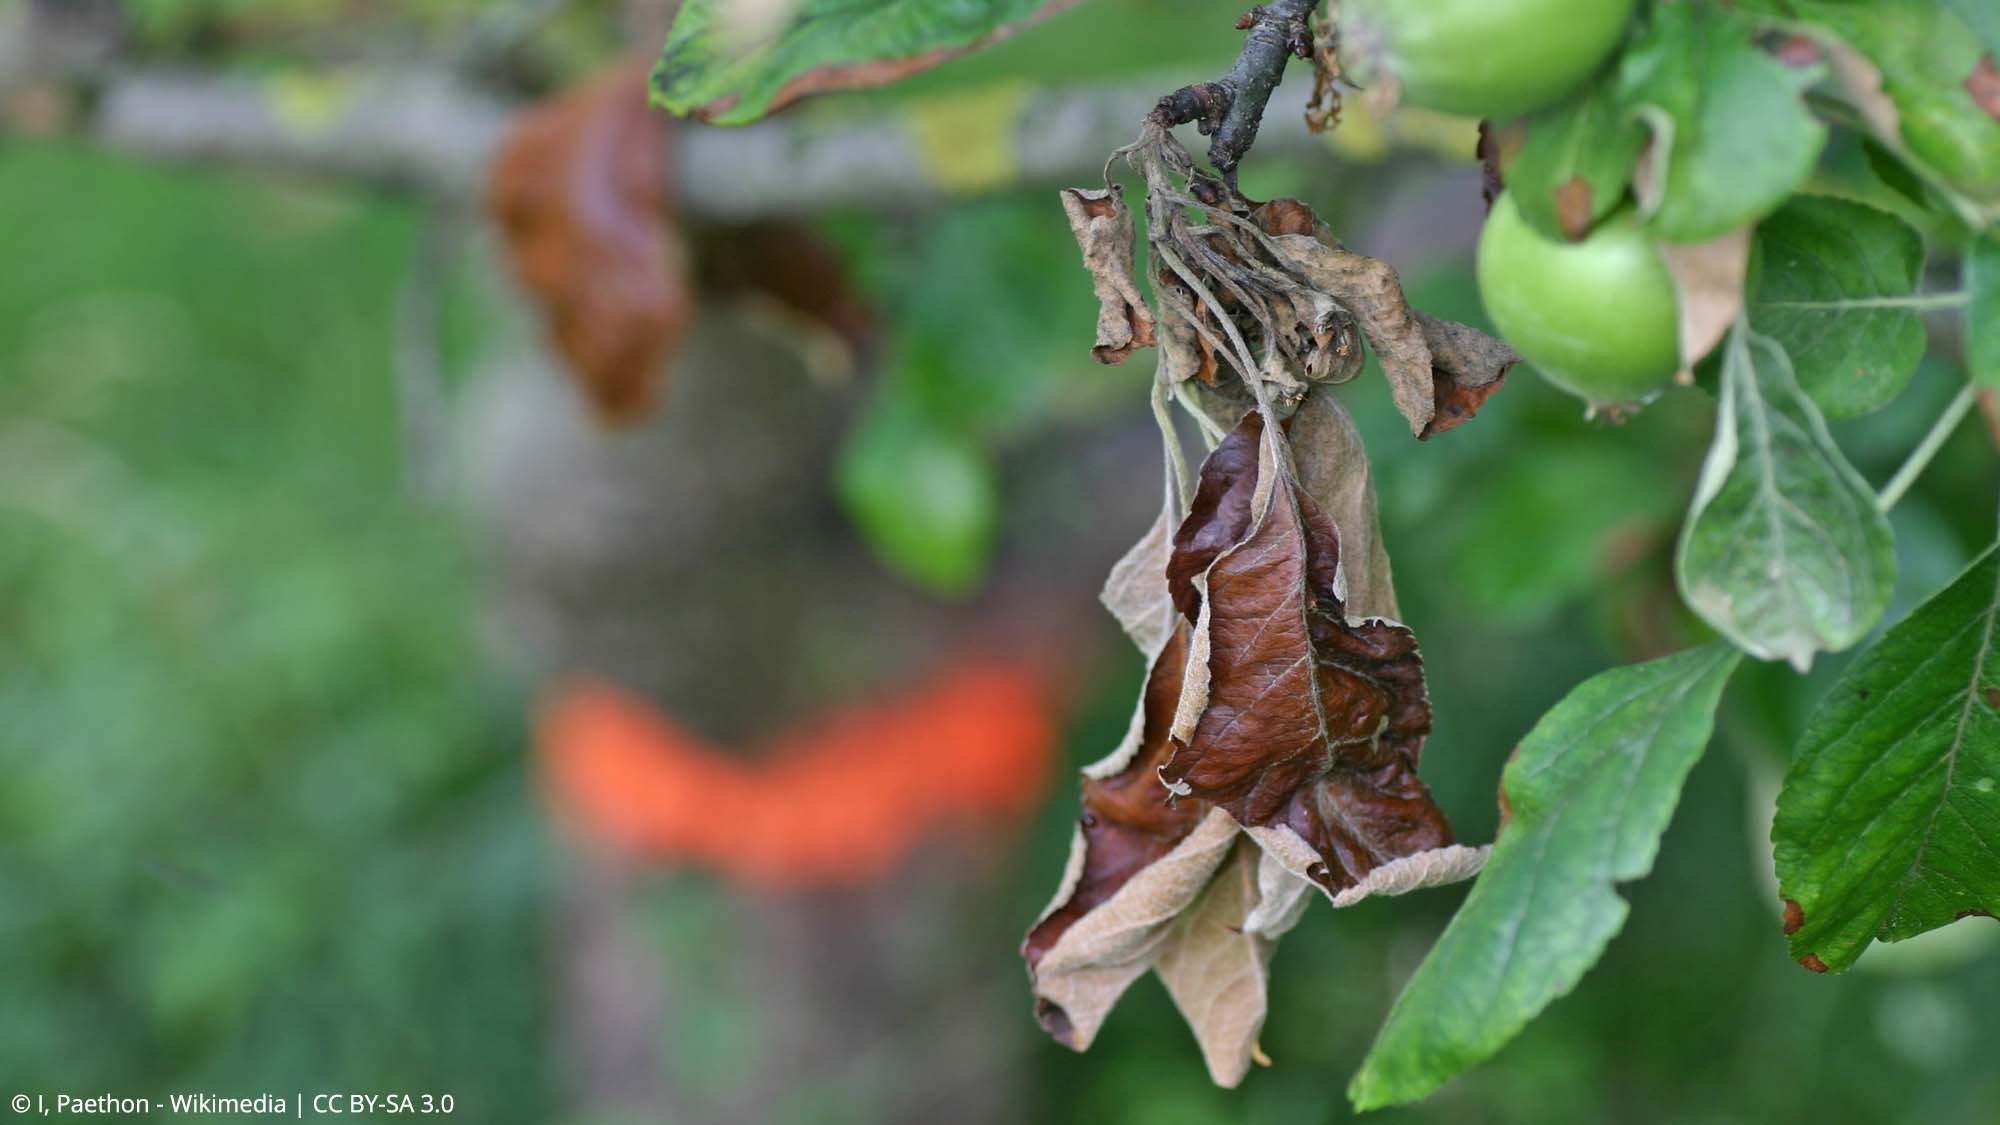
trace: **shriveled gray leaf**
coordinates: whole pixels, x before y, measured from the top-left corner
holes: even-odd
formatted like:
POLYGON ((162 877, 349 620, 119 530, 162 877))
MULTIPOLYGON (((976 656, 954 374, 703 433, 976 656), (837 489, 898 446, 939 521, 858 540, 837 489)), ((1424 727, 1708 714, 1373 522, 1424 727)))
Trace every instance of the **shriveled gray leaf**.
POLYGON ((1676 554, 1677 579, 1684 599, 1704 620, 1749 653, 1763 659, 1785 659, 1804 672, 1817 652, 1843 650, 1862 639, 1887 609, 1896 569, 1891 534, 1872 492, 1836 447, 1817 408, 1797 385, 1784 349, 1739 321, 1724 347, 1716 432, 1676 554))
POLYGON ((1408 304, 1395 269, 1387 264, 1311 235, 1289 233, 1273 239, 1285 252, 1286 264, 1320 290, 1333 294, 1356 320, 1370 347, 1374 350, 1391 385, 1393 400, 1415 434, 1422 435, 1432 419, 1435 407, 1431 352, 1423 331, 1408 304))
POLYGON ((1178 918, 1160 946, 1155 967, 1173 1000, 1196 1037, 1212 1080, 1222 1087, 1236 1087, 1259 1056, 1258 1038, 1268 1010, 1267 972, 1275 947, 1274 935, 1263 935, 1245 924, 1260 902, 1258 848, 1239 836, 1233 852, 1193 905, 1178 918))
POLYGON ((1394 590, 1390 559, 1382 540, 1372 472, 1358 428, 1330 389, 1316 388, 1305 396, 1290 421, 1289 436, 1300 485, 1333 521, 1340 537, 1341 555, 1339 569, 1347 613, 1352 617, 1380 617, 1401 620, 1394 590))
POLYGON ((1414 313, 1431 353, 1433 370, 1434 414, 1418 437, 1424 440, 1470 421, 1489 398, 1501 388, 1505 375, 1522 357, 1503 341, 1462 323, 1436 318, 1419 311, 1414 313))
POLYGON ((1139 649, 1149 660, 1163 648, 1175 625, 1174 609, 1166 586, 1165 567, 1172 550, 1172 536, 1179 517, 1169 501, 1143 537, 1112 567, 1099 598, 1139 649))
MULTIPOLYGON (((1502 340, 1463 323, 1435 317, 1418 310, 1413 311, 1431 354, 1434 373, 1446 374, 1456 383, 1469 388, 1486 387, 1499 382, 1512 367, 1521 361, 1521 356, 1502 340)), ((1434 421, 1433 432, 1444 427, 1437 426, 1434 421)))

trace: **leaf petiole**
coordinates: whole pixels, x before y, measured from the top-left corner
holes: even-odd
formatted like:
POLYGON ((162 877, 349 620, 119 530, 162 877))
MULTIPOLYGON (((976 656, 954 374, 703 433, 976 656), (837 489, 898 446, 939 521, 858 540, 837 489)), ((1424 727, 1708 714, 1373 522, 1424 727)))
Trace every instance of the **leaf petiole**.
POLYGON ((1970 411, 1975 401, 1975 388, 1968 384, 1944 410, 1930 430, 1877 496, 1877 509, 1886 513, 1902 498, 1945 442, 1970 411))

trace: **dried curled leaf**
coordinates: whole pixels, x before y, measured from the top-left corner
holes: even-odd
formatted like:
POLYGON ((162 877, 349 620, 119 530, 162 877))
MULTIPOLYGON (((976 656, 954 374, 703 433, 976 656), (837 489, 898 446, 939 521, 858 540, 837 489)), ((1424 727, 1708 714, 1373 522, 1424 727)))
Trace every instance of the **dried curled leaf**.
MULTIPOLYGON (((1245 923, 1262 902, 1259 876, 1262 854, 1253 843, 1239 837, 1231 854, 1197 900, 1177 918, 1160 947, 1154 966, 1174 1003, 1197 1036, 1209 1072, 1216 1083, 1229 1088, 1239 1084, 1260 1053, 1256 1043, 1268 1010, 1267 975, 1278 934, 1251 928, 1245 923)), ((1294 900, 1301 908, 1305 902, 1301 895, 1294 900)))
POLYGON ((1422 440, 1469 422, 1488 399, 1501 388, 1505 375, 1522 358, 1505 342, 1464 324, 1415 312, 1433 359, 1434 409, 1430 420, 1418 435, 1422 440))
POLYGON ((525 113, 508 135, 495 162, 489 199, 520 283, 543 308, 559 350, 606 421, 623 421, 643 415, 654 403, 664 360, 691 322, 693 305, 688 266, 668 186, 666 130, 648 111, 645 67, 628 61, 593 82, 525 113))
POLYGON ((1317 289, 1333 295, 1358 323, 1390 381, 1393 399, 1416 435, 1424 434, 1435 412, 1436 393, 1433 383, 1433 359, 1424 331, 1406 301, 1396 271, 1386 263, 1345 249, 1323 232, 1317 234, 1277 234, 1274 240, 1284 253, 1286 266, 1300 274, 1317 289))
POLYGON ((1083 808, 1068 875, 1052 904, 1024 939, 1023 952, 1035 984, 1038 1020, 1053 1037, 1077 1050, 1085 1049, 1124 988, 1149 968, 1165 926, 1192 901, 1220 863, 1236 833, 1226 817, 1210 818, 1210 809, 1198 800, 1169 804, 1155 772, 1171 751, 1168 736, 1188 653, 1187 629, 1177 629, 1148 672, 1135 737, 1085 773, 1083 808))
MULTIPOLYGON (((1060 892, 1023 942, 1043 1027, 1064 1044, 1083 1050, 1125 988, 1152 967, 1198 1038, 1211 1078, 1232 1087, 1262 1055, 1256 1043, 1267 1011, 1267 968, 1277 939, 1296 924, 1315 885, 1337 906, 1472 877, 1487 850, 1452 845, 1449 825, 1414 772, 1431 717, 1415 636, 1400 623, 1365 449, 1331 389, 1360 370, 1362 334, 1376 348, 1414 432, 1425 437, 1468 420, 1519 358, 1497 339, 1411 310, 1390 267, 1341 248, 1308 207, 1293 199, 1252 206, 1225 184, 1195 173, 1184 149, 1152 126, 1122 154, 1145 178, 1162 347, 1153 400, 1168 451, 1168 501, 1159 521, 1113 569, 1103 600, 1151 662, 1140 705, 1120 747, 1084 772, 1084 809, 1060 892), (1163 410, 1171 393, 1220 441, 1204 463, 1183 519, 1173 520, 1182 487, 1177 439, 1163 410)), ((1064 193, 1102 302, 1101 343, 1132 331, 1130 218, 1108 191, 1064 193)))
POLYGON ((1288 829, 1318 854, 1305 873, 1331 891, 1353 887, 1382 862, 1452 844, 1449 825, 1416 775, 1417 759, 1432 722, 1415 636, 1404 626, 1381 618, 1349 618, 1341 592, 1340 541, 1333 524, 1285 472, 1282 458, 1246 456, 1246 449, 1277 446, 1258 412, 1246 416, 1203 467, 1201 491, 1176 537, 1169 582, 1202 562, 1199 581, 1183 580, 1203 597, 1195 628, 1208 631, 1206 705, 1185 739, 1177 738, 1160 776, 1175 793, 1217 803, 1247 828, 1288 829), (1251 466, 1250 502, 1243 501, 1247 463, 1251 466), (1203 494, 1219 498, 1204 507, 1203 494))
POLYGON ((1165 376, 1175 386, 1197 379, 1243 401, 1295 404, 1314 384, 1346 382, 1362 370, 1362 339, 1376 352, 1398 408, 1421 439, 1471 418, 1518 357, 1502 343, 1465 326, 1426 317, 1410 308, 1395 270, 1385 262, 1345 249, 1307 205, 1293 198, 1253 204, 1228 184, 1195 170, 1186 150, 1154 122, 1120 154, 1147 182, 1148 242, 1160 266, 1157 279, 1165 376))
POLYGON ((1121 364, 1136 348, 1155 345, 1154 317, 1133 281, 1136 234, 1133 216, 1123 200, 1121 190, 1115 186, 1107 189, 1065 189, 1059 193, 1100 303, 1096 343, 1091 352, 1100 363, 1121 364))

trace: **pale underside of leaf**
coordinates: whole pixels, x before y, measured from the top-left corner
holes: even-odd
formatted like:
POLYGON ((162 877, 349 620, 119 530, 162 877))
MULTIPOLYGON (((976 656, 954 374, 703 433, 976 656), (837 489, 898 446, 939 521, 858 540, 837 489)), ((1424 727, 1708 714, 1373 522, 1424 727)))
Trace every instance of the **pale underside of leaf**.
POLYGON ((1172 549, 1172 535, 1179 518, 1170 500, 1140 540, 1112 567, 1099 598, 1141 652, 1150 659, 1164 647, 1175 625, 1175 617, 1165 580, 1165 568, 1172 549))
POLYGON ((1887 608, 1895 567, 1890 531, 1869 489, 1835 446, 1816 407, 1798 388, 1782 347, 1753 333, 1740 321, 1725 344, 1716 432, 1679 545, 1675 572, 1685 600, 1712 626, 1748 652, 1763 659, 1785 659, 1803 672, 1817 652, 1843 650, 1863 638, 1887 608))
POLYGON ((1382 539, 1372 471, 1358 428, 1330 389, 1315 388, 1303 399, 1289 423, 1289 436, 1300 485, 1337 527, 1341 546, 1340 579, 1336 587, 1350 616, 1400 620, 1389 556, 1382 539))
POLYGON ((1392 897, 1431 887, 1461 882, 1477 875, 1488 858, 1490 846, 1449 845, 1391 859, 1370 869, 1356 884, 1335 891, 1312 879, 1308 872, 1323 861, 1318 851, 1288 826, 1252 826, 1245 830, 1277 867, 1320 889, 1335 908, 1345 908, 1372 897, 1392 897))
POLYGON ((1223 1088, 1237 1086, 1260 1053, 1256 1044, 1268 1009, 1267 974, 1277 935, 1250 928, 1245 921, 1261 904, 1258 851, 1246 841, 1239 840, 1232 854, 1195 903, 1179 917, 1160 946, 1155 967, 1171 997, 1197 1039, 1212 1080, 1223 1088))
MULTIPOLYGON (((1059 1041, 1080 1052, 1090 1045, 1112 1007, 1130 984, 1152 966, 1171 924, 1191 905, 1223 863, 1240 833, 1226 812, 1213 808, 1193 831, 1161 859, 1141 869, 1112 896, 1070 926, 1032 969, 1034 989, 1045 1025, 1059 1041)), ((1068 900, 1073 880, 1052 903, 1051 910, 1068 900)), ((1081 839, 1070 865, 1081 871, 1081 839)))

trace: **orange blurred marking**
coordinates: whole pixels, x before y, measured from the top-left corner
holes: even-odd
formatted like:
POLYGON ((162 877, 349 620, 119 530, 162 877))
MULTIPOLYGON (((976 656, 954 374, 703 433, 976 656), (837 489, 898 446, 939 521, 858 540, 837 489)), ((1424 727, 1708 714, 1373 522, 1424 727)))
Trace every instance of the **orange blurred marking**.
POLYGON ((884 876, 937 825, 1013 817, 1033 807, 1044 789, 1057 740, 1049 693, 1040 673, 1023 665, 985 660, 956 667, 891 699, 837 708, 776 739, 766 752, 753 757, 725 754, 680 728, 646 702, 605 682, 577 681, 560 687, 537 721, 537 743, 551 804, 564 825, 585 839, 638 857, 702 864, 747 883, 787 887, 862 883, 884 876))

